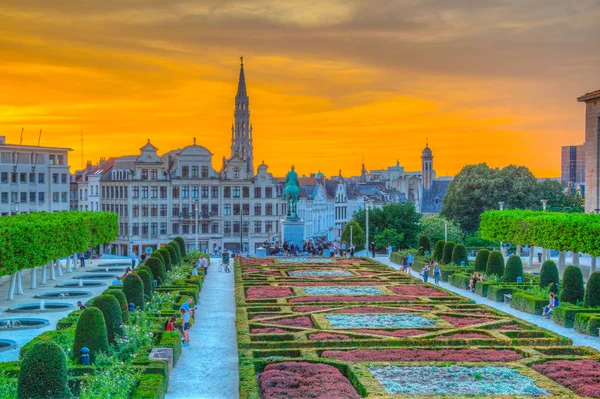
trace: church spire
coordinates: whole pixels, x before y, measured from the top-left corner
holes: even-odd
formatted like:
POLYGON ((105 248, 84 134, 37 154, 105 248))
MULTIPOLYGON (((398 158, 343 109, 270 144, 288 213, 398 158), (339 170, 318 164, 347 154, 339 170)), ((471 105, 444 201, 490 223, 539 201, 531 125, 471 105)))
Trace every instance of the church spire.
POLYGON ((254 175, 253 160, 252 135, 252 129, 250 121, 249 100, 247 93, 243 61, 243 57, 240 57, 240 70, 238 87, 235 99, 234 124, 232 128, 231 157, 238 156, 246 162, 248 174, 254 175))
POLYGON ((240 59, 240 72, 239 77, 238 88, 236 97, 240 98, 241 97, 245 98, 247 95, 245 77, 244 71, 243 56, 241 56, 240 59))

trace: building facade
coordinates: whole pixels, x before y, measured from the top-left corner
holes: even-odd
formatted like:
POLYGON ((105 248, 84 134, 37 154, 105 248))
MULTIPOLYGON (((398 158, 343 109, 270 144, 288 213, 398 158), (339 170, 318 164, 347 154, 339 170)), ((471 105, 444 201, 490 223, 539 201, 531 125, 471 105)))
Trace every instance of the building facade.
POLYGON ((577 145, 575 146, 561 146, 561 183, 564 185, 568 185, 573 186, 580 185, 585 183, 585 145, 577 145))
POLYGON ((46 147, 22 145, 7 144, 4 136, 0 136, 0 215, 5 216, 16 214, 43 211, 49 212, 66 211, 70 209, 69 185, 70 177, 68 162, 68 155, 71 149, 67 148, 46 147))
POLYGON ((585 149, 585 212, 600 212, 600 90, 585 94, 576 100, 586 103, 585 126, 585 141, 584 145, 585 149))

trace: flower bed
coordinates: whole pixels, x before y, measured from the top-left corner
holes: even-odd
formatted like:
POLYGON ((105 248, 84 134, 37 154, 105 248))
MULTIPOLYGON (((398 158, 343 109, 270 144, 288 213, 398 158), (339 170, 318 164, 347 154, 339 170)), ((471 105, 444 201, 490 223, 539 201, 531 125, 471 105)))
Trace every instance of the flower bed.
POLYGON ((263 372, 259 375, 258 382, 262 399, 295 399, 318 398, 355 399, 360 399, 360 395, 356 391, 346 377, 341 374, 339 370, 330 365, 299 362, 286 362, 267 365, 263 372))
POLYGON ((337 302, 341 303, 348 302, 386 302, 409 301, 417 299, 413 297, 398 296, 392 295, 368 296, 332 296, 324 295, 322 296, 312 296, 298 297, 290 299, 289 302, 293 303, 312 302, 318 303, 321 302, 337 302))
POLYGON ((484 334, 478 333, 456 333, 458 334, 449 335, 445 335, 434 337, 437 339, 490 339, 490 337, 484 334))
POLYGON ((331 350, 322 352, 321 357, 343 361, 358 362, 393 361, 436 361, 459 362, 507 362, 519 360, 523 357, 517 352, 510 350, 482 349, 402 349, 383 349, 379 350, 365 349, 350 350, 346 351, 331 350))
POLYGON ((522 395, 534 396, 546 395, 547 391, 537 386, 531 378, 522 375, 515 369, 504 367, 462 367, 458 366, 442 367, 409 367, 387 366, 373 366, 368 368, 389 394, 440 395, 522 395))
POLYGON ((340 287, 355 286, 373 286, 373 282, 342 282, 338 283, 334 282, 324 281, 319 282, 315 281, 310 281, 308 282, 301 282, 285 283, 291 286, 300 287, 335 287, 342 286, 340 287))
POLYGON ((281 287, 259 286, 254 286, 248 288, 246 292, 246 298, 249 299, 279 298, 288 297, 294 295, 289 287, 281 287))
POLYGON ((440 318, 448 322, 454 326, 459 327, 470 326, 489 322, 494 321, 494 319, 484 318, 453 317, 451 316, 441 316, 440 318))
POLYGON ((397 314, 328 314, 325 316, 333 328, 350 328, 354 329, 390 327, 403 328, 426 327, 431 327, 435 326, 435 322, 418 314, 397 313, 397 314))
POLYGON ((594 360, 553 360, 544 363, 533 365, 532 368, 538 372, 571 389, 582 396, 600 398, 600 363, 594 360))
POLYGON ((444 296, 448 296, 448 294, 430 287, 425 286, 411 285, 403 285, 399 286, 392 286, 388 288, 395 293, 401 295, 406 295, 418 297, 419 296, 431 297, 444 296))
POLYGON ((321 333, 314 333, 316 334, 311 334, 309 337, 310 340, 348 340, 351 338, 349 337, 341 334, 321 333))
POLYGON ((278 261, 279 263, 286 264, 325 264, 333 263, 333 260, 328 259, 324 258, 283 258, 278 261))
POLYGON ((332 307, 330 306, 296 306, 298 307, 293 307, 292 310, 294 312, 301 312, 299 313, 317 311, 329 309, 332 307))
POLYGON ((403 313, 407 311, 404 309, 393 308, 375 307, 353 307, 355 308, 350 308, 338 310, 337 309, 336 313, 346 313, 350 314, 359 313, 403 313))
POLYGON ((355 330, 349 330, 352 332, 387 336, 400 338, 412 336, 422 334, 428 331, 411 329, 394 330, 358 329, 355 330))
POLYGON ((303 316, 299 317, 277 320, 269 320, 268 323, 277 325, 295 327, 310 328, 314 327, 310 318, 311 317, 303 316))
POLYGON ((299 270, 295 271, 289 271, 288 275, 292 277, 351 277, 355 276, 350 272, 345 270, 299 270))
POLYGON ((373 286, 349 286, 341 287, 326 286, 322 287, 307 287, 303 288, 304 292, 309 296, 320 296, 325 295, 338 296, 354 296, 377 295, 384 295, 384 293, 379 289, 373 286))
POLYGON ((251 330, 252 335, 253 334, 272 334, 285 333, 289 333, 289 331, 277 328, 255 328, 251 330))

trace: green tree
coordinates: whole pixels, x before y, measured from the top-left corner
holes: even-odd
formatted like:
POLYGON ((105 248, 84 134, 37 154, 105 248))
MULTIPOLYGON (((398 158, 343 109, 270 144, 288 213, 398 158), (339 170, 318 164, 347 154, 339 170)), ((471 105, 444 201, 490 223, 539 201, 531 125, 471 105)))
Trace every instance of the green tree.
MULTIPOLYGON (((403 234, 403 238, 397 247, 402 248, 412 248, 416 247, 419 234, 421 229, 420 222, 422 215, 417 211, 411 202, 406 204, 389 204, 385 205, 381 208, 377 208, 369 211, 369 231, 371 237, 375 237, 380 234, 386 229, 393 229, 403 234)), ((366 223, 366 215, 364 210, 357 212, 354 216, 354 220, 359 223, 364 231, 366 223)))
POLYGON ((563 275, 562 289, 560 295, 560 301, 576 304, 584 299, 584 285, 582 272, 578 267, 570 265, 566 268, 563 275))
POLYGON ((68 375, 67 360, 64 352, 57 344, 51 341, 45 341, 37 344, 30 350, 27 353, 21 363, 19 373, 17 393, 17 399, 66 399, 71 398, 71 394, 68 388, 68 375))
POLYGON ((504 258, 501 252, 496 250, 489 253, 486 268, 486 273, 488 276, 495 275, 500 277, 504 275, 504 258))
POLYGON ((90 362, 93 363, 97 354, 101 352, 108 353, 108 344, 107 329, 103 313, 97 307, 89 307, 82 312, 77 323, 72 355, 75 360, 79 358, 81 348, 86 347, 89 349, 90 362))
POLYGON ((558 291, 559 279, 559 274, 557 266, 555 262, 551 260, 546 260, 543 264, 541 268, 540 275, 540 282, 539 284, 541 288, 548 288, 550 292, 556 293, 558 291))
MULTIPOLYGON (((584 212, 583 202, 583 198, 575 192, 573 188, 565 188, 560 182, 553 180, 547 179, 536 184, 535 189, 535 196, 541 199, 545 199, 548 201, 547 206, 548 211, 555 212, 579 213, 584 212)), ((537 209, 542 211, 542 206, 539 202, 537 209)))
POLYGON ((475 271, 483 273, 486 272, 488 258, 490 253, 490 251, 486 249, 482 249, 477 252, 475 262, 475 271))
POLYGON ((482 238, 481 235, 480 230, 477 231, 470 235, 465 236, 464 242, 466 247, 468 248, 495 247, 499 247, 500 242, 495 240, 487 240, 482 238))
POLYGON ((361 250, 365 248, 365 234, 363 230, 359 224, 353 220, 347 223, 342 232, 342 241, 346 241, 349 249, 351 240, 357 251, 361 250), (352 240, 350 239, 351 227, 352 225, 352 240))
POLYGON ((395 229, 386 229, 381 233, 374 237, 374 241, 377 248, 387 248, 388 245, 392 245, 393 250, 400 248, 403 242, 404 235, 402 233, 398 233, 395 229))
POLYGON ((423 235, 419 237, 418 246, 418 251, 419 255, 425 255, 428 251, 430 254, 431 250, 430 241, 428 237, 429 236, 423 235))
POLYGON ((443 259, 443 254, 445 243, 444 241, 440 240, 439 239, 436 243, 434 252, 433 256, 434 260, 440 263, 442 263, 443 259))
POLYGON ((593 272, 589 278, 586 286, 584 300, 584 307, 600 307, 600 272, 593 272))
POLYGON ((464 262, 464 266, 469 264, 467 252, 465 246, 461 244, 458 244, 454 246, 451 259, 453 264, 460 265, 464 262))
POLYGON ((450 241, 449 241, 444 244, 442 262, 444 265, 449 264, 452 262, 452 254, 455 244, 454 242, 450 241))
POLYGON ((517 277, 523 277, 523 267, 522 262, 520 257, 516 255, 512 255, 507 259, 506 265, 502 279, 503 282, 517 282, 517 277))
POLYGON ((458 242, 462 242, 463 232, 459 226, 443 217, 439 215, 424 217, 421 221, 421 234, 427 236, 433 244, 440 240, 445 241, 445 231, 446 221, 448 224, 448 241, 458 242))

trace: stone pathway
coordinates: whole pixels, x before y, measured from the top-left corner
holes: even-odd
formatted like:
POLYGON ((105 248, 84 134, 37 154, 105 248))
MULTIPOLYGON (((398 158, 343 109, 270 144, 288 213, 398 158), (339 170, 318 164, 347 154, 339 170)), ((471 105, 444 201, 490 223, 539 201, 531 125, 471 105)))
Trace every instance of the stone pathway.
MULTIPOLYGON (((573 344, 577 346, 585 346, 600 350, 600 338, 585 335, 577 332, 573 329, 564 327, 540 316, 530 314, 511 308, 509 304, 502 302, 496 302, 480 296, 467 290, 460 289, 444 282, 440 282, 441 287, 473 300, 478 304, 486 305, 502 311, 509 314, 546 329, 560 334, 573 340, 573 344)), ((391 262, 387 256, 376 257, 376 260, 395 269, 399 269, 399 266, 391 262)), ((418 273, 411 271, 412 276, 421 279, 421 277, 418 273)))
POLYGON ((213 258, 200 295, 200 301, 196 315, 196 320, 190 332, 190 346, 185 348, 176 366, 171 373, 166 399, 232 399, 239 398, 239 389, 237 339, 235 324, 236 311, 234 291, 234 278, 233 273, 218 273, 218 259, 213 258))

